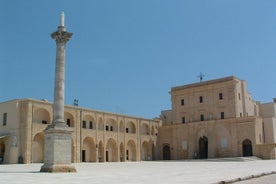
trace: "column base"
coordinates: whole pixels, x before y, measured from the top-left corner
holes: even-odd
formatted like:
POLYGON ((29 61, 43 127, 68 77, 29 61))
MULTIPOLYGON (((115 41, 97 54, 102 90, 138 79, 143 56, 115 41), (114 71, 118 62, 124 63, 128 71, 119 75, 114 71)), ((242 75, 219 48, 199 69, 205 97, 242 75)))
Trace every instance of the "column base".
POLYGON ((71 143, 71 137, 72 129, 62 124, 54 125, 48 126, 44 132, 45 137, 44 164, 41 168, 39 172, 76 172, 75 166, 71 164, 72 155, 71 154, 72 150, 71 143))
POLYGON ((51 172, 49 173, 56 172, 77 172, 76 168, 72 165, 59 165, 45 164, 41 167, 40 172, 51 172))

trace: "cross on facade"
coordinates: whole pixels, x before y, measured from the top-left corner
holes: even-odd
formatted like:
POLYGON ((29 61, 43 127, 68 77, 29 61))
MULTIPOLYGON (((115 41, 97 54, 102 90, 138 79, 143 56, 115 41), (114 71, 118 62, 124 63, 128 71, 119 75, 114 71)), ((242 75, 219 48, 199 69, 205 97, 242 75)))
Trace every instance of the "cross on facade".
POLYGON ((201 72, 200 71, 200 75, 197 77, 201 80, 199 81, 202 82, 204 77, 206 76, 201 72))

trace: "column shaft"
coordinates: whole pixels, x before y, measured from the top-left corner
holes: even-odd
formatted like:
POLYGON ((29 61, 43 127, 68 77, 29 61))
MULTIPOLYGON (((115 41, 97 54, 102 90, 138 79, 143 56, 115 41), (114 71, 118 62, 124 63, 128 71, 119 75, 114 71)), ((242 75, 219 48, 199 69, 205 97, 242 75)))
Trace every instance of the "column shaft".
POLYGON ((53 114, 54 112, 53 119, 53 123, 65 123, 64 120, 64 95, 65 75, 65 42, 57 42, 56 54, 56 58, 55 77, 55 84, 54 95, 54 99, 53 114))

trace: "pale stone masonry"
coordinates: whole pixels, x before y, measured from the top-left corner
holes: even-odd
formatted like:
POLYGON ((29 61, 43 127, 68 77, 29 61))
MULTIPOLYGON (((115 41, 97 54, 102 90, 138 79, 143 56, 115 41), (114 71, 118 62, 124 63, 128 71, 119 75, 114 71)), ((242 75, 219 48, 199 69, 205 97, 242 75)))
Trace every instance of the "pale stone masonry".
POLYGON ((247 92, 245 81, 232 76, 224 78, 180 86, 174 87, 170 91, 172 104, 172 110, 162 111, 161 118, 163 122, 163 126, 159 128, 158 146, 159 152, 159 159, 180 159, 203 158, 234 157, 237 156, 256 156, 268 159, 275 159, 276 147, 276 127, 275 114, 276 110, 275 101, 268 104, 261 104, 253 100, 250 93, 247 92))
POLYGON ((56 54, 55 77, 54 99, 53 110, 53 120, 52 124, 47 127, 44 131, 45 138, 44 155, 44 164, 41 168, 40 172, 76 172, 75 167, 71 163, 71 135, 73 131, 70 127, 67 126, 64 120, 64 109, 65 77, 65 52, 66 44, 72 36, 72 33, 67 32, 64 23, 64 14, 62 11, 60 18, 60 24, 57 31, 51 34, 51 36, 56 42, 56 54))
MULTIPOLYGON (((276 98, 273 102, 263 103, 254 101, 246 88, 245 81, 232 76, 229 77, 171 88, 172 109, 161 112, 160 119, 149 119, 99 111, 75 106, 65 106, 64 115, 64 120, 73 131, 71 137, 71 161, 75 163, 82 162, 107 162, 161 160, 199 159, 228 157, 255 156, 265 159, 275 159, 276 151, 276 98)), ((53 120, 53 113, 52 104, 44 100, 22 99, 0 103, 0 145, 0 157, 3 163, 36 163, 44 162, 45 138, 44 130, 53 120)))
MULTIPOLYGON (((162 125, 159 119, 148 119, 100 111, 74 106, 65 106, 64 119, 67 124, 73 131, 71 137, 72 144, 71 155, 71 161, 75 163, 82 162, 108 162, 153 160, 157 158, 156 145, 158 131, 158 127, 162 125)), ((23 163, 40 163, 44 162, 45 140, 45 135, 44 130, 53 120, 53 110, 52 104, 44 100, 24 99, 0 103, 0 117, 2 122, 3 114, 7 114, 7 120, 6 125, 0 124, 0 156, 5 164, 22 162, 23 163)), ((66 152, 60 156, 66 155, 66 152)))

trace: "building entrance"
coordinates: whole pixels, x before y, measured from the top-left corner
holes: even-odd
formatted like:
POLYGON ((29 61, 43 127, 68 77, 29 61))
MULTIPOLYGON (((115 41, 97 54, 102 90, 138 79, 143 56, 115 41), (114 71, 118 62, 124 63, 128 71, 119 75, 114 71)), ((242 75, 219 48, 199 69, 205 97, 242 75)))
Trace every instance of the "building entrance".
POLYGON ((243 142, 243 157, 253 156, 251 155, 253 155, 252 150, 252 143, 249 139, 245 139, 243 142))
POLYGON ((164 145, 163 148, 163 160, 170 160, 171 159, 170 150, 170 145, 164 145))
POLYGON ((84 150, 82 150, 82 162, 85 162, 86 160, 85 155, 86 157, 86 151, 84 150))
POLYGON ((109 151, 106 151, 106 162, 109 162, 109 151))
POLYGON ((200 159, 204 159, 208 158, 208 138, 204 136, 200 138, 199 141, 199 153, 198 155, 200 159))
POLYGON ((1 165, 4 161, 5 149, 5 145, 2 141, 2 143, 0 143, 0 163, 1 165))

